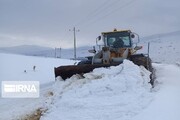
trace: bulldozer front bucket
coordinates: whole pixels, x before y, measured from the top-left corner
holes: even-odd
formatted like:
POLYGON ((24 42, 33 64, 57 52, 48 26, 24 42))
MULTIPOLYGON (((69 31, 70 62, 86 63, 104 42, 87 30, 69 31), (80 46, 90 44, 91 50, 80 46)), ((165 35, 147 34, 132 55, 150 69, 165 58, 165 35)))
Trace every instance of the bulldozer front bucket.
POLYGON ((115 63, 111 64, 88 64, 76 65, 62 66, 55 68, 54 67, 55 77, 62 76, 60 77, 64 80, 71 77, 72 76, 76 74, 82 74, 87 73, 92 71, 96 68, 105 67, 116 66, 120 64, 121 63, 115 63))

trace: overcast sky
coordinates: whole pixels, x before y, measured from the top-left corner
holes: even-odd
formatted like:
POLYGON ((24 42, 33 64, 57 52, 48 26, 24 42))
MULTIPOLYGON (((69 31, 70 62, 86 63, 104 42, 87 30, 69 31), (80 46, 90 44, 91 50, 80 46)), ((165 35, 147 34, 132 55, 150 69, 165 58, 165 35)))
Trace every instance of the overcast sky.
POLYGON ((77 46, 88 45, 95 45, 95 40, 98 35, 102 32, 111 31, 115 28, 119 29, 129 29, 137 33, 142 37, 154 34, 161 33, 172 32, 180 29, 180 0, 0 0, 0 47, 14 46, 27 44, 28 45, 38 45, 52 47, 59 47, 66 48, 73 47, 73 32, 68 30, 75 28, 81 30, 77 34, 77 46))

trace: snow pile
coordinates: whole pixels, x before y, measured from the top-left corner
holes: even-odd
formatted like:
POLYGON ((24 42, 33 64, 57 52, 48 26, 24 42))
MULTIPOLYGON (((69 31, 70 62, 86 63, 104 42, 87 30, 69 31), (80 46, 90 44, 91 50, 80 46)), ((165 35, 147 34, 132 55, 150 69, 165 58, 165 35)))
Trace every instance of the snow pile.
POLYGON ((130 119, 141 111, 148 106, 148 105, 152 100, 153 96, 151 91, 151 85, 147 82, 149 82, 149 72, 143 67, 139 67, 135 65, 131 62, 126 60, 120 65, 115 67, 113 66, 109 68, 99 68, 90 73, 85 74, 83 79, 78 79, 74 76, 66 81, 58 81, 54 87, 54 99, 52 103, 49 107, 47 112, 41 117, 41 120, 57 119, 72 120, 105 120, 114 119, 112 120, 121 119, 126 120, 130 119))

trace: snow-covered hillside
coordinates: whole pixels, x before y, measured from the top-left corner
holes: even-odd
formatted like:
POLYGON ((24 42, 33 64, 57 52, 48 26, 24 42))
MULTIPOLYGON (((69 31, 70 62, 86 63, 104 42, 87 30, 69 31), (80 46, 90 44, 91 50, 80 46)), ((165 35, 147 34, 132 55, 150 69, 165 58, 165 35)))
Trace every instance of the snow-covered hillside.
MULTIPOLYGON (((6 53, 17 54, 29 56, 35 56, 46 57, 59 58, 63 58, 70 59, 74 58, 74 49, 72 48, 67 49, 61 48, 62 49, 58 48, 51 48, 39 46, 33 45, 22 45, 22 46, 6 47, 4 47, 0 48, 0 53, 6 53)), ((92 56, 93 54, 88 52, 89 49, 92 49, 92 45, 91 47, 87 46, 82 46, 84 47, 78 47, 77 50, 77 57, 82 58, 80 57, 90 56, 90 55, 92 56)))
POLYGON ((0 48, 0 52, 5 53, 11 53, 15 54, 30 55, 32 56, 39 55, 37 54, 41 52, 54 51, 52 48, 39 46, 33 45, 19 45, 21 46, 6 47, 2 47, 0 48))
POLYGON ((143 50, 142 50, 138 52, 147 53, 148 49, 149 48, 147 46, 149 41, 150 45, 150 54, 149 52, 151 59, 152 57, 153 62, 164 63, 168 63, 173 64, 177 62, 180 62, 180 51, 179 47, 180 43, 180 34, 178 34, 173 36, 157 37, 145 39, 140 42, 140 46, 141 45, 143 46, 143 50))

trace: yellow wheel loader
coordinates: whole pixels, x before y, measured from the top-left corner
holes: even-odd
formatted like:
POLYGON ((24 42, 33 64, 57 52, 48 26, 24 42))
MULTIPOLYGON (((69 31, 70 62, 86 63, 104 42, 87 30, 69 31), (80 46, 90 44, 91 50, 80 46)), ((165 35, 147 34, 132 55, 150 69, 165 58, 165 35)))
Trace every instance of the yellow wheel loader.
MULTIPOLYGON (((83 73, 87 73, 93 71, 93 69, 101 67, 105 67, 116 66, 122 63, 124 59, 127 59, 140 66, 141 65, 151 72, 153 72, 152 64, 151 63, 151 59, 149 58, 149 54, 136 54, 136 51, 140 50, 143 47, 139 46, 136 45, 139 41, 139 35, 136 33, 132 32, 129 30, 124 30, 118 31, 115 29, 114 31, 108 32, 102 32, 101 36, 97 37, 96 42, 97 44, 101 39, 103 43, 103 45, 99 46, 100 50, 96 51, 95 48, 91 50, 88 51, 95 54, 93 55, 95 56, 87 57, 87 60, 80 61, 77 65, 61 66, 54 69, 55 75, 55 77, 60 76, 65 80, 66 79, 76 74, 80 74, 83 75, 83 73)), ((150 82, 153 86, 154 81, 151 73, 151 78, 150 82)))

